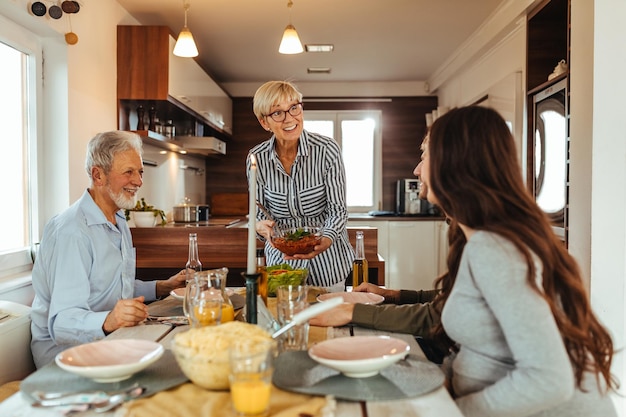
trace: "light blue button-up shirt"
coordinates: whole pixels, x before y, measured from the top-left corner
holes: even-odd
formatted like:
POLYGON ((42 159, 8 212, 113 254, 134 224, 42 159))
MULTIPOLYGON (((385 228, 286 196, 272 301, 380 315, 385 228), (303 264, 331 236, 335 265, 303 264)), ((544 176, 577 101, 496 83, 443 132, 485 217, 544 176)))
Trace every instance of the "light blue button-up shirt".
POLYGON ((32 278, 35 295, 31 310, 32 352, 35 363, 38 368, 54 360, 56 354, 72 346, 97 340, 105 336, 102 328, 105 318, 119 300, 143 295, 148 302, 156 299, 156 281, 145 282, 135 279, 135 252, 130 231, 122 209, 116 213, 117 226, 109 222, 86 190, 82 197, 65 211, 51 219, 46 226, 32 274, 32 278))

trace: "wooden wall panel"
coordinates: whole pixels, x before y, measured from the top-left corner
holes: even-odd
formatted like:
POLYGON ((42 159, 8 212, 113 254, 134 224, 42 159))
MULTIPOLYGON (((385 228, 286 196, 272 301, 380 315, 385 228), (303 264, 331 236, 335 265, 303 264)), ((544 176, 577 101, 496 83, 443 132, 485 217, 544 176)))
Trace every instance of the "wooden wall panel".
MULTIPOLYGON (((419 160, 419 147, 426 130, 425 115, 437 107, 438 102, 435 96, 419 97, 393 97, 388 101, 377 101, 365 102, 361 100, 336 102, 331 99, 327 102, 317 98, 315 102, 308 102, 304 98, 305 110, 355 110, 368 109, 381 110, 383 117, 383 187, 383 210, 395 210, 395 184, 398 179, 414 177, 412 173, 419 160)), ((217 193, 229 193, 246 192, 245 159, 248 151, 257 144, 269 138, 268 132, 261 128, 252 111, 252 98, 233 98, 233 139, 227 144, 227 156, 218 158, 212 158, 207 164, 207 196, 217 193)))

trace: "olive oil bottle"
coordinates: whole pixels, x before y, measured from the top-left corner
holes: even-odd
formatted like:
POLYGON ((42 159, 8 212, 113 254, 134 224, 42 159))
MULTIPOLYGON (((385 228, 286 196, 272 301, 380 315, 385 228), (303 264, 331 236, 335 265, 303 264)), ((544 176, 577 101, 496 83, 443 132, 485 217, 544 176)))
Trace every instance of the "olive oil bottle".
POLYGON ((368 281, 368 262, 365 256, 363 231, 357 231, 356 234, 355 259, 353 263, 353 269, 352 274, 353 280, 352 284, 354 288, 364 282, 367 283, 368 281))

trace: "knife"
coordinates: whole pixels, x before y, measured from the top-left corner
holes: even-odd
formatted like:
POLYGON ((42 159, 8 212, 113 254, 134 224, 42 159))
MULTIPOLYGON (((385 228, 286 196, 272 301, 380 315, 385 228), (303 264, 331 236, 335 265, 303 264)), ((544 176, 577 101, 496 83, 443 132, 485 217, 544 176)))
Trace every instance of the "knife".
POLYGON ((332 309, 338 306, 344 302, 343 297, 340 296, 329 299, 328 301, 320 302, 294 315, 292 320, 281 328, 272 334, 272 338, 275 339, 293 327, 302 323, 324 312, 332 309))

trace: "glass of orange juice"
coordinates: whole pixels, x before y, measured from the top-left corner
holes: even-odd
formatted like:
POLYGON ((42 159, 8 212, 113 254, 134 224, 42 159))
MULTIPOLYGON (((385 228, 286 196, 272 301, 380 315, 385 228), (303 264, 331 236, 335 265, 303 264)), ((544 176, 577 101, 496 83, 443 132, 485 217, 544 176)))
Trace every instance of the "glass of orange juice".
POLYGON ((241 340, 232 344, 230 352, 230 372, 229 377, 232 405, 238 417, 263 417, 269 415, 269 407, 271 392, 271 382, 273 370, 273 361, 276 354, 276 343, 272 340, 241 340))

